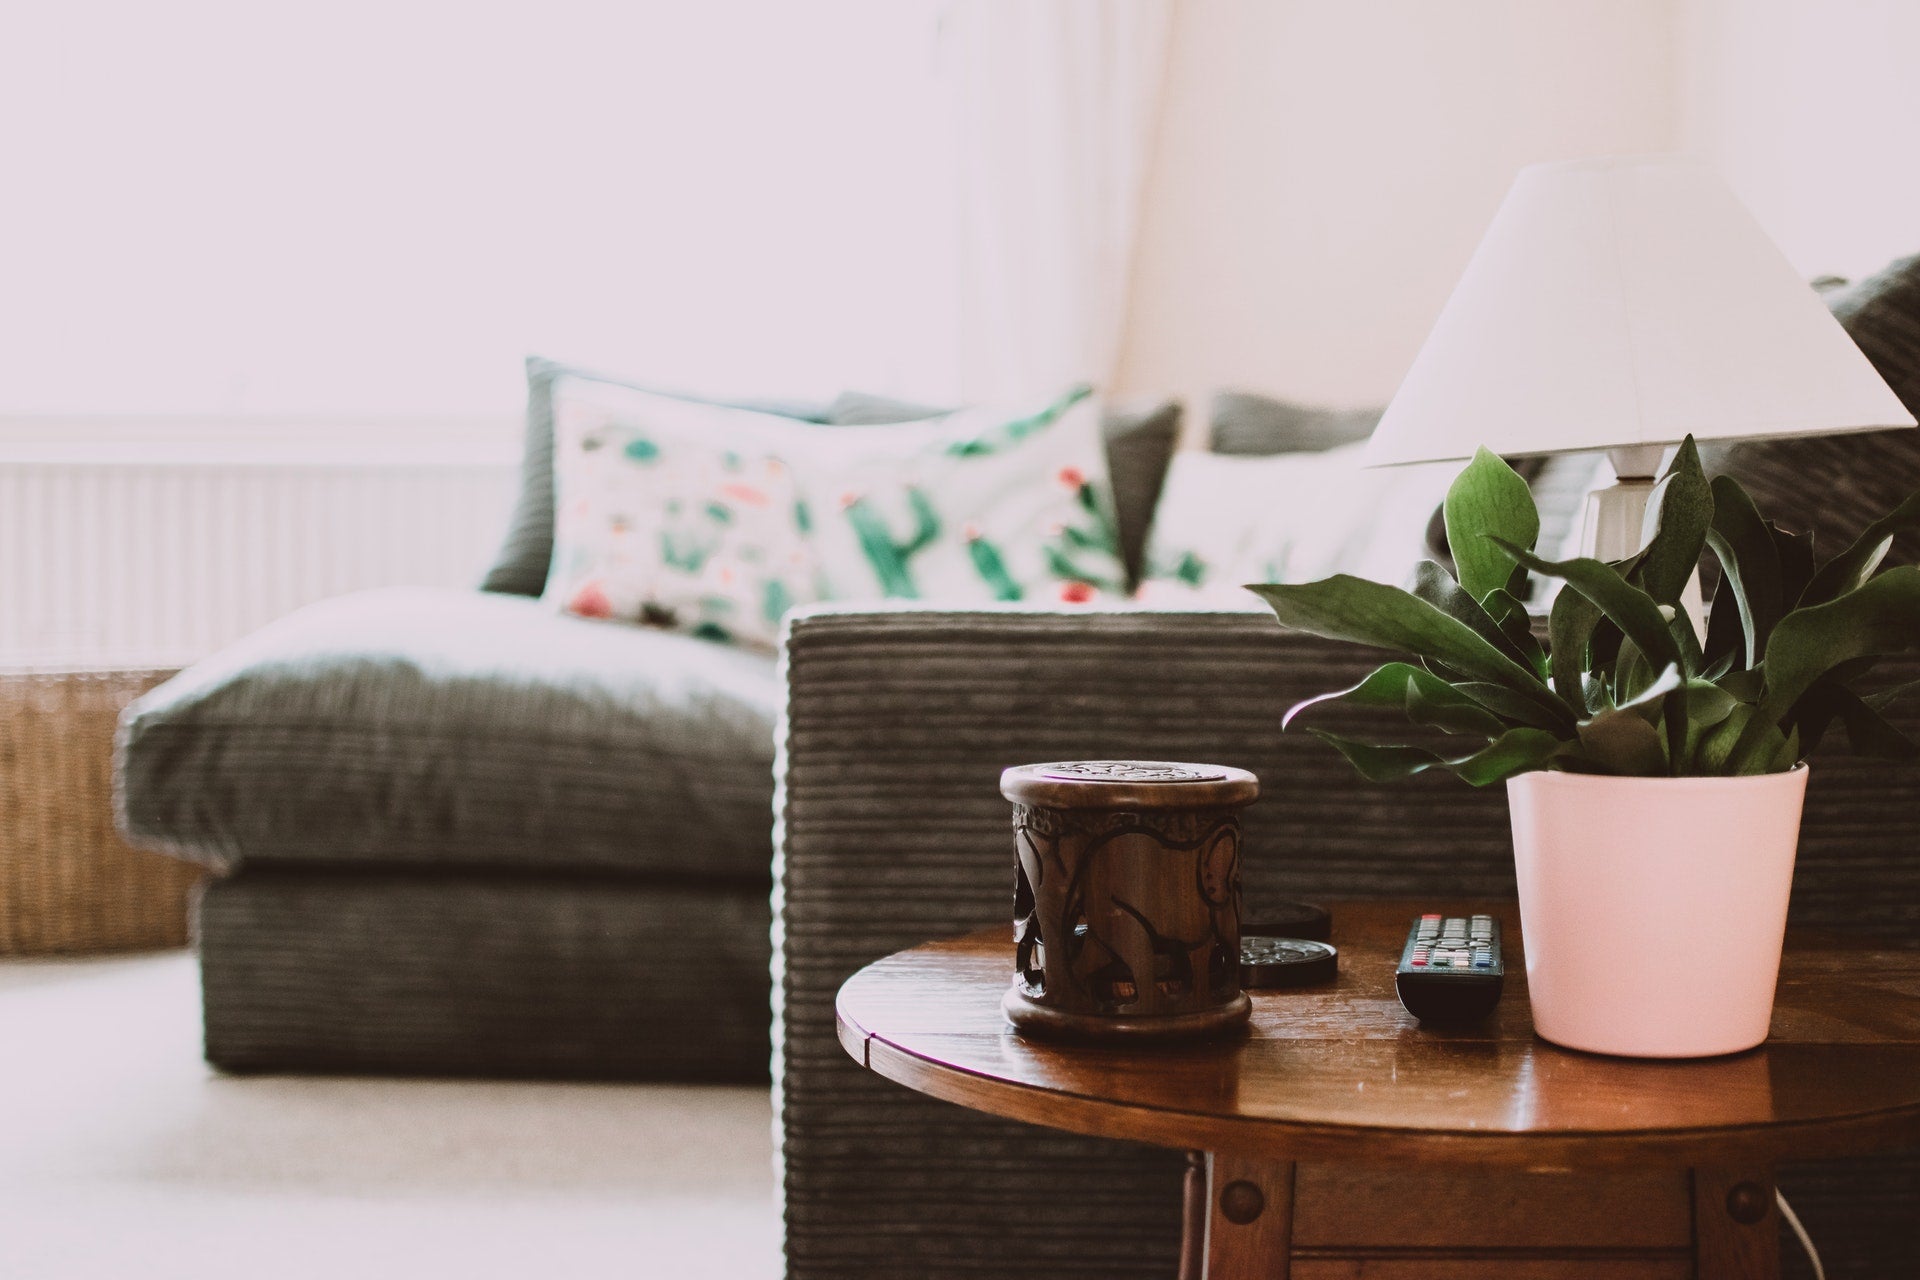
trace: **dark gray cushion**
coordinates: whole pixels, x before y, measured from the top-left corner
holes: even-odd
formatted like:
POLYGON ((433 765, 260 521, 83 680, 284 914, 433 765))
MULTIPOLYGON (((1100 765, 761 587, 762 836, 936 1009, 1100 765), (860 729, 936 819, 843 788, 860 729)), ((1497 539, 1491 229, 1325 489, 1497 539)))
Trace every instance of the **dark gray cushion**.
POLYGON ((537 867, 669 873, 765 884, 770 873, 773 732, 781 690, 770 658, 670 633, 564 617, 520 597, 454 590, 394 589, 341 597, 292 614, 148 693, 123 716, 120 748, 122 819, 132 837, 214 865, 342 863, 537 867))
POLYGON ((770 913, 767 888, 624 876, 329 867, 325 873, 256 866, 210 884, 198 910, 207 1059, 228 1071, 327 1071, 460 1075, 766 1081, 769 1061, 770 913))
POLYGON ((528 392, 519 494, 502 544, 480 585, 487 592, 537 596, 543 592, 551 561, 554 522, 552 388, 559 376, 569 375, 701 403, 748 409, 813 422, 825 421, 826 406, 786 401, 748 400, 726 401, 668 392, 537 357, 526 358, 528 392))
MULTIPOLYGON (((1114 502, 1117 533, 1130 587, 1142 578, 1146 544, 1154 512, 1180 432, 1181 406, 1177 400, 1109 405, 1103 412, 1102 425, 1114 502)), ((953 411, 865 393, 845 392, 828 407, 827 420, 835 425, 869 425, 918 421, 942 416, 953 411)))
MULTIPOLYGON (((1814 532, 1817 556, 1830 556, 1852 542, 1870 522, 1920 488, 1920 429, 1902 428, 1888 431, 1799 439, 1751 441, 1702 449, 1707 469, 1732 475, 1748 489, 1762 513, 1789 530, 1814 532)), ((1824 297, 1837 319, 1911 412, 1920 413, 1920 254, 1900 260, 1853 286, 1826 291, 1824 297)), ((1889 563, 1910 563, 1920 559, 1920 531, 1911 531, 1895 540, 1889 563)))

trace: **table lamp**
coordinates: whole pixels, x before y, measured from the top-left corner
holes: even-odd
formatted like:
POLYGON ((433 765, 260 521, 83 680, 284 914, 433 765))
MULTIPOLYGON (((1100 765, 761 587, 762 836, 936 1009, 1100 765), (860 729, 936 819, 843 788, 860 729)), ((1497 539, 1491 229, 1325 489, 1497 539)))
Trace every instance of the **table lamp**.
POLYGON ((1582 552, 1606 560, 1624 559, 1645 545, 1644 516, 1665 449, 1690 434, 1701 441, 1865 431, 1916 424, 1908 410, 1715 172, 1681 156, 1651 156, 1539 164, 1522 170, 1371 439, 1367 462, 1376 466, 1470 458, 1479 445, 1506 456, 1606 450, 1618 482, 1588 496, 1582 552))

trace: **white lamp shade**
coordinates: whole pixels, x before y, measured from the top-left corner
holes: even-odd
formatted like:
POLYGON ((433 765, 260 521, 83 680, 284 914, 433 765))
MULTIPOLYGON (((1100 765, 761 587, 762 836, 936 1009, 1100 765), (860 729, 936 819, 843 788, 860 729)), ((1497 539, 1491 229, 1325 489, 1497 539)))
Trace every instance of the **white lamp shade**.
POLYGON ((1467 458, 1481 445, 1507 456, 1668 444, 1692 434, 1701 440, 1829 433, 1913 426, 1915 420, 1725 184, 1704 165, 1676 156, 1541 164, 1522 170, 1371 440, 1367 461, 1379 465, 1467 458))

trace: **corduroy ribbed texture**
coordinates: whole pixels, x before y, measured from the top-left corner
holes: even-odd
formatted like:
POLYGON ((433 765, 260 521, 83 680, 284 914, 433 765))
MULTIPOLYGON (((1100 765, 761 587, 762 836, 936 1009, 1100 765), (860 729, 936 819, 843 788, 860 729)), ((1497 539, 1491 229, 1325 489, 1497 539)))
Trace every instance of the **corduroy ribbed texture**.
POLYGON ((745 1082, 768 1078, 767 901, 764 891, 619 877, 375 871, 336 867, 321 870, 251 869, 209 885, 199 915, 208 1061, 225 1069, 745 1082))
MULTIPOLYGON (((1352 647, 1284 633, 1260 615, 836 612, 797 615, 787 644, 776 872, 777 1038, 789 1280, 866 1277, 1170 1276, 1179 1234, 1179 1156, 993 1121, 919 1096, 860 1070, 835 1042, 832 1005, 839 984, 860 966, 908 944, 1010 919, 1013 853, 997 774, 1007 764, 1088 756, 1198 760, 1254 769, 1266 793, 1246 815, 1248 912, 1277 897, 1513 896, 1511 857, 1503 790, 1476 791, 1448 778, 1419 778, 1387 788, 1360 781, 1333 751, 1304 733, 1280 733, 1280 716, 1294 701, 1356 680, 1374 656, 1352 647)), ((1920 771, 1850 758, 1829 748, 1816 760, 1793 902, 1796 920, 1920 943, 1920 771)), ((1876 1276, 1911 1244, 1913 1162, 1880 1160, 1871 1166, 1824 1166, 1788 1179, 1806 1200, 1808 1224, 1846 1260, 1843 1276, 1876 1276)))
POLYGON ((119 755, 122 820, 132 839, 224 870, 257 863, 523 868, 708 877, 766 890, 770 852, 772 730, 781 696, 770 657, 663 631, 557 616, 533 600, 462 590, 399 587, 338 597, 293 613, 191 668, 132 704, 123 718, 119 755))

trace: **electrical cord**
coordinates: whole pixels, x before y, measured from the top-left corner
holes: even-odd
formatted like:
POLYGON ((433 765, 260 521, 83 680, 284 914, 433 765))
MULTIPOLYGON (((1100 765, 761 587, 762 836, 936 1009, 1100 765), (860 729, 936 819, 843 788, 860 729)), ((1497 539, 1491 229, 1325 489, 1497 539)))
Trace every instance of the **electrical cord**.
POLYGON ((1808 1233, 1782 1193, 1776 1188, 1775 1196, 1778 1209, 1800 1244, 1811 1265, 1816 1280, 1825 1280, 1825 1273, 1821 1259, 1808 1233))

